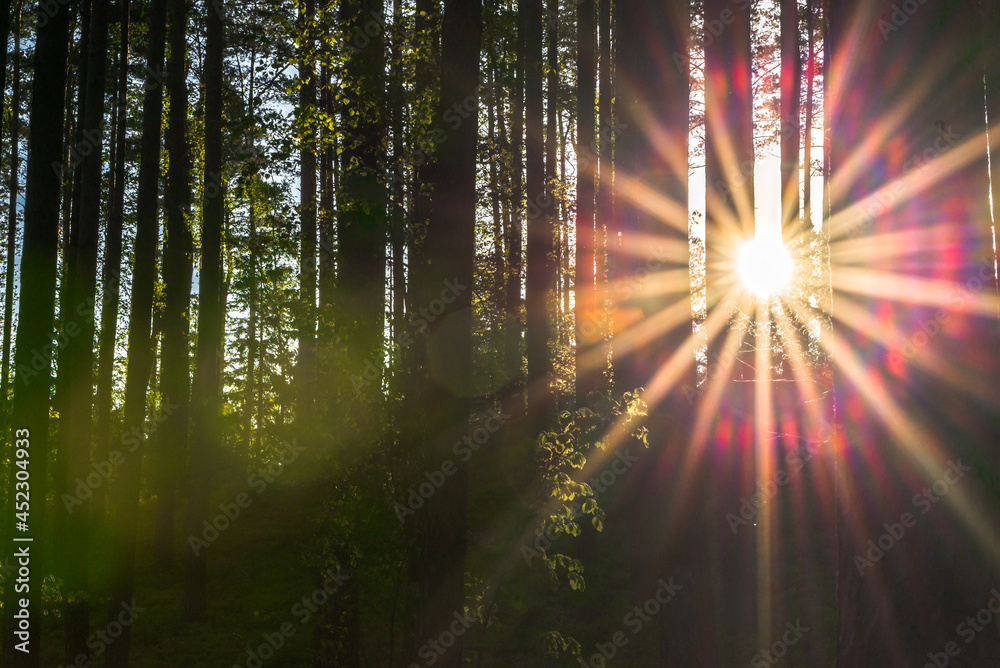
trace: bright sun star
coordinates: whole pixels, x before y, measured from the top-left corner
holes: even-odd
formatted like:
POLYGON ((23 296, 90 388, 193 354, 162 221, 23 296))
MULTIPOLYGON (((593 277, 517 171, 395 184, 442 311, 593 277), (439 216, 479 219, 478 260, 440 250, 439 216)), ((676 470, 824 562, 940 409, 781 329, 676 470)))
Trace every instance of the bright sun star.
POLYGON ((780 293, 790 286, 793 270, 792 260, 780 240, 768 237, 749 239, 739 249, 737 261, 741 283, 758 297, 765 298, 780 293))

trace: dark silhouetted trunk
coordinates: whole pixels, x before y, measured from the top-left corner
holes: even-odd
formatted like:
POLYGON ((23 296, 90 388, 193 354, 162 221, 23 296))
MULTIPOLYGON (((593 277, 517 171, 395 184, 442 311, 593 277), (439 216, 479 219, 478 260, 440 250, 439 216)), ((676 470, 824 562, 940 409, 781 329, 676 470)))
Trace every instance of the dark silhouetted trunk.
POLYGON ((79 331, 76 336, 69 337, 59 356, 59 376, 65 390, 59 425, 58 483, 64 503, 56 503, 57 529, 61 531, 59 571, 67 591, 76 593, 67 597, 64 612, 65 661, 72 664, 79 655, 88 656, 89 614, 88 580, 89 503, 77 507, 65 501, 65 497, 90 471, 93 430, 92 414, 96 283, 102 188, 104 105, 110 4, 109 0, 93 0, 91 17, 82 141, 79 180, 80 185, 79 212, 67 255, 66 285, 60 310, 64 331, 71 327, 79 331))
POLYGON ((546 183, 542 79, 544 69, 542 57, 544 14, 541 0, 526 0, 518 5, 524 30, 525 112, 525 170, 527 235, 526 264, 526 342, 528 369, 527 388, 529 422, 532 429, 539 429, 555 412, 556 399, 552 383, 552 361, 549 349, 553 328, 549 301, 554 298, 554 255, 555 243, 551 201, 546 183))
MULTIPOLYGON (((299 351, 296 368, 297 398, 297 416, 308 422, 311 418, 315 399, 316 288, 317 284, 316 248, 317 236, 316 197, 316 138, 315 125, 311 124, 301 130, 300 145, 300 176, 299 180, 300 254, 299 260, 300 280, 300 300, 297 321, 299 351)), ((316 83, 315 62, 304 58, 299 60, 298 66, 300 79, 299 98, 299 108, 307 118, 316 108, 316 83)), ((315 17, 315 0, 305 0, 299 12, 299 19, 304 41, 303 56, 312 59, 314 42, 313 28, 308 27, 315 17)))
POLYGON ((5 238, 6 252, 5 283, 3 320, 4 324, 2 360, 0 364, 0 399, 3 403, 3 408, 0 414, 0 434, 6 434, 11 418, 11 404, 9 396, 9 383, 12 340, 13 306, 17 221, 17 199, 19 191, 19 178, 18 173, 20 138, 20 34, 22 2, 19 0, 15 13, 16 29, 15 33, 11 104, 12 111, 10 120, 9 133, 11 144, 11 165, 8 183, 8 197, 7 226, 5 238))
POLYGON ((181 485, 182 464, 187 454, 190 399, 189 315, 193 266, 193 241, 188 219, 192 197, 190 172, 191 160, 187 130, 188 102, 187 76, 186 7, 184 0, 168 0, 169 33, 168 40, 170 52, 166 70, 165 83, 170 102, 164 141, 168 163, 163 199, 165 235, 162 263, 164 287, 164 302, 160 366, 161 414, 171 413, 157 430, 154 443, 153 478, 157 496, 156 524, 154 540, 156 557, 162 566, 172 560, 177 488, 181 485))
MULTIPOLYGON (((44 527, 49 453, 49 404, 51 373, 51 346, 43 353, 39 351, 40 342, 52 341, 54 335, 56 268, 58 248, 61 174, 51 166, 61 164, 63 157, 63 135, 51 129, 63 127, 69 16, 68 5, 57 3, 53 11, 40 6, 35 37, 24 212, 24 234, 20 267, 20 285, 18 323, 15 350, 15 386, 11 424, 15 448, 27 445, 27 464, 31 496, 36 500, 31 506, 26 522, 15 531, 13 511, 6 517, 7 536, 39 537, 44 527)), ((42 646, 41 568, 32 568, 27 578, 28 591, 18 596, 13 587, 5 588, 4 613, 3 666, 16 668, 39 666, 42 646), (20 600, 26 600, 29 617, 26 640, 15 635, 20 600), (18 651, 16 645, 23 642, 24 651, 18 651)), ((7 558, 14 564, 18 550, 27 550, 35 565, 47 557, 44 542, 22 543, 11 541, 6 550, 7 558)), ((11 465, 7 499, 14 499, 19 468, 11 465)))
POLYGON ((801 142, 800 110, 801 82, 801 68, 799 46, 799 31, 798 0, 781 0, 780 17, 781 66, 780 81, 780 132, 782 215, 783 236, 786 240, 801 232, 799 215, 799 154, 801 142))
POLYGON ((523 410, 523 400, 518 395, 523 390, 524 380, 522 370, 523 355, 521 342, 523 337, 524 327, 522 284, 524 273, 523 259, 524 211, 524 103, 525 81, 525 39, 524 12, 519 4, 517 12, 517 28, 515 38, 514 84, 511 93, 510 159, 511 180, 509 205, 511 222, 507 232, 508 238, 507 274, 505 288, 505 305, 507 328, 505 339, 505 404, 518 414, 523 410))
MULTIPOLYGON (((102 302, 100 331, 98 345, 99 351, 94 408, 96 420, 96 461, 105 461, 112 446, 111 410, 112 406, 112 387, 116 337, 120 300, 120 267, 122 255, 122 235, 125 188, 125 170, 129 33, 130 0, 119 0, 120 47, 117 66, 118 78, 111 125, 113 134, 111 156, 112 166, 109 178, 109 189, 105 235, 105 252, 102 279, 102 302)), ((97 524, 103 521, 107 489, 102 485, 95 490, 92 505, 92 518, 97 524)))
MULTIPOLYGON (((429 356, 443 362, 439 372, 425 378, 425 399, 429 409, 423 417, 424 464, 428 466, 450 456, 452 445, 469 432, 471 403, 469 397, 473 394, 472 291, 475 245, 476 189, 476 156, 478 133, 478 94, 480 51, 482 32, 482 4, 476 0, 446 0, 442 28, 441 93, 436 123, 445 123, 458 108, 466 110, 463 118, 439 147, 433 166, 433 192, 421 262, 415 274, 416 301, 425 305, 438 298, 451 282, 456 282, 453 299, 428 327, 429 356)), ((454 623, 454 612, 464 610, 465 599, 468 469, 461 463, 450 481, 427 502, 426 512, 428 539, 424 541, 421 590, 428 593, 422 611, 424 637, 437 638, 454 623)), ((464 645, 460 636, 438 662, 445 668, 461 667, 464 645)))
POLYGON ((575 231, 576 237, 575 294, 575 312, 576 400, 578 405, 584 405, 587 395, 597 390, 600 377, 600 365, 595 359, 587 360, 587 354, 593 356, 595 344, 601 340, 602 329, 598 313, 595 267, 595 175, 597 146, 595 141, 596 61, 596 0, 585 0, 577 5, 577 197, 575 231))
MULTIPOLYGON (((155 367, 152 313, 156 275, 156 255, 159 233, 158 210, 161 152, 160 146, 163 97, 162 75, 165 54, 166 18, 167 0, 153 0, 149 5, 147 23, 146 77, 144 81, 138 181, 136 200, 136 231, 132 274, 123 423, 123 446, 127 439, 134 451, 125 455, 112 491, 116 500, 115 535, 109 618, 117 621, 122 603, 132 601, 142 459, 146 441, 142 431, 146 416, 147 387, 155 367)), ((123 626, 122 636, 108 646, 107 663, 108 668, 128 668, 131 626, 123 626)), ((166 545, 168 551, 172 536, 168 534, 166 545)), ((168 422, 177 418, 171 413, 168 422)))
MULTIPOLYGON (((194 379, 191 398, 192 434, 190 465, 187 476, 189 492, 186 523, 189 535, 198 536, 204 520, 210 516, 210 495, 213 469, 221 443, 221 371, 224 328, 224 309, 222 251, 222 237, 225 218, 225 185, 222 160, 223 103, 222 99, 224 43, 223 0, 205 0, 206 39, 204 67, 204 170, 199 281, 198 336, 194 379)), ((184 618, 190 622, 201 617, 207 612, 207 559, 208 547, 189 541, 186 557, 186 571, 184 597, 184 618)))
POLYGON ((802 176, 803 180, 802 193, 802 218, 806 229, 812 227, 812 140, 814 83, 816 67, 814 23, 815 15, 812 0, 806 0, 806 21, 807 43, 806 83, 804 130, 800 135, 804 143, 803 147, 802 176))

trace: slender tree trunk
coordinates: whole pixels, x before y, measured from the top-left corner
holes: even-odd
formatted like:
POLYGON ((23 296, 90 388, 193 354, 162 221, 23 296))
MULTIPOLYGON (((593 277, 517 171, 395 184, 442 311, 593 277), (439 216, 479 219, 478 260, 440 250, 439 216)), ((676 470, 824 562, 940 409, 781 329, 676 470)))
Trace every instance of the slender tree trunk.
POLYGON ((600 377, 598 364, 586 357, 593 354, 593 346, 599 341, 602 330, 598 314, 596 277, 594 273, 595 259, 595 210, 596 124, 595 111, 596 89, 596 0, 585 0, 577 5, 577 198, 575 227, 576 245, 575 286, 575 316, 576 400, 578 405, 584 405, 589 394, 597 390, 600 377))
MULTIPOLYGON (((482 4, 477 0, 446 0, 442 28, 441 94, 437 118, 439 123, 445 122, 451 109, 462 107, 471 112, 439 147, 434 167, 432 203, 423 250, 426 262, 420 266, 415 284, 419 302, 426 303, 439 296, 442 284, 456 279, 460 285, 472 286, 475 250, 476 166, 479 68, 482 31, 482 4)), ((437 638, 454 623, 454 612, 464 610, 465 596, 468 472, 462 463, 456 473, 428 502, 425 512, 428 524, 422 590, 427 593, 423 613, 428 638, 437 638)), ((472 290, 467 288, 456 293, 454 300, 429 327, 428 340, 443 341, 434 334, 446 332, 441 323, 448 322, 446 345, 438 354, 446 354, 450 361, 448 380, 427 377, 425 387, 428 410, 424 418, 425 464, 441 461, 470 427, 472 383, 472 290)), ((461 636, 438 662, 445 668, 457 668, 462 665, 463 645, 461 636)), ((540 28, 541 14, 539 4, 537 15, 540 28)))
MULTIPOLYGON (((316 249, 317 231, 316 204, 316 140, 315 125, 310 124, 303 127, 300 142, 300 266, 300 300, 297 326, 299 351, 296 374, 298 388, 297 415, 309 421, 315 399, 314 395, 316 320, 315 306, 317 283, 316 249)), ((306 42, 303 47, 303 54, 299 61, 299 70, 301 82, 299 92, 299 109, 308 119, 316 110, 316 79, 313 49, 314 43, 314 30, 311 26, 315 13, 315 0, 306 0, 299 14, 300 29, 306 42)))
POLYGON ((539 429, 555 411, 555 396, 552 386, 552 362, 548 347, 552 337, 552 326, 549 302, 553 297, 553 286, 551 282, 553 274, 554 231, 550 214, 552 206, 545 180, 545 145, 544 141, 542 84, 543 8, 541 0, 526 0, 518 5, 524 30, 525 62, 526 184, 528 234, 527 238, 526 305, 526 342, 528 366, 527 391, 530 429, 539 429))
POLYGON ((173 555, 176 492, 181 482, 180 463, 187 454, 190 401, 189 313, 193 267, 193 240, 188 221, 192 196, 190 171, 191 161, 187 130, 188 107, 186 26, 187 20, 185 0, 167 0, 169 23, 168 39, 170 52, 165 79, 166 87, 170 102, 164 140, 168 163, 163 199, 165 235, 162 263, 164 287, 164 303, 160 379, 163 415, 169 408, 170 414, 156 433, 153 477, 157 495, 156 525, 154 539, 155 555, 161 566, 169 565, 173 555))
MULTIPOLYGON (((54 334, 56 267, 58 248, 60 178, 51 165, 61 163, 63 155, 63 134, 51 130, 63 126, 69 15, 68 4, 57 4, 54 10, 39 7, 35 39, 24 213, 24 235, 20 268, 19 323, 15 348, 15 387, 12 416, 15 447, 27 449, 27 467, 31 497, 37 500, 31 506, 26 521, 15 534, 14 513, 9 511, 6 518, 7 536, 40 537, 45 526, 45 504, 48 469, 49 391, 51 379, 51 357, 39 353, 37 346, 52 339, 54 334)), ((4 611, 3 666, 16 668, 39 666, 42 643, 41 583, 47 556, 44 542, 21 543, 9 541, 6 558, 16 563, 18 551, 27 551, 34 566, 26 579, 27 591, 18 596, 13 587, 5 588, 4 611), (20 600, 26 600, 29 618, 26 638, 15 635, 20 600), (23 653, 15 647, 22 643, 23 653)), ((7 499, 15 499, 18 466, 11 466, 7 499)))
MULTIPOLYGON (((85 139, 83 133, 85 120, 84 116, 86 107, 86 87, 89 75, 89 58, 93 0, 81 0, 79 21, 80 35, 77 56, 79 61, 77 72, 76 90, 77 94, 73 146, 78 152, 85 139)), ((74 243, 77 232, 80 210, 81 182, 80 173, 82 152, 79 152, 72 164, 72 187, 70 216, 67 222, 68 232, 64 240, 63 272, 69 262, 69 247, 74 243)), ((65 319, 60 312, 60 320, 65 319)), ((62 295, 60 295, 60 308, 62 301, 62 295)))
POLYGON ((806 70, 805 120, 803 134, 803 164, 802 215, 804 224, 807 229, 812 227, 812 143, 814 80, 816 67, 815 60, 814 9, 812 0, 806 0, 807 63, 806 70))
MULTIPOLYGON (((189 472, 189 499, 187 511, 187 527, 189 535, 197 536, 205 519, 210 516, 210 498, 212 471, 221 443, 221 370, 223 343, 224 305, 222 273, 222 238, 225 215, 225 182, 223 176, 222 133, 223 118, 222 100, 224 44, 223 0, 205 0, 206 39, 204 69, 205 110, 204 173, 199 284, 198 332, 196 364, 191 398, 193 435, 189 472)), ((184 599, 185 620, 194 621, 207 612, 207 546, 188 542, 184 599)))
POLYGON ((800 233, 799 216, 799 154, 801 143, 800 113, 801 79, 801 68, 799 46, 799 31, 798 0, 781 0, 780 17, 781 64, 780 85, 780 130, 782 217, 783 236, 787 240, 800 233))
MULTIPOLYGON (((381 395, 385 272, 388 192, 378 175, 386 163, 385 142, 389 120, 384 112, 385 84, 383 71, 385 54, 384 31, 371 38, 371 43, 351 54, 345 66, 346 85, 342 93, 341 136, 343 142, 338 224, 341 275, 338 283, 342 329, 349 344, 349 368, 352 379, 364 378, 363 387, 354 388, 356 397, 372 400, 381 395), (365 372, 365 365, 376 368, 375 379, 365 372)), ((359 0, 342 5, 344 28, 352 33, 372 20, 372 15, 383 16, 383 0, 359 0)))
MULTIPOLYGON (((125 454, 112 492, 116 499, 115 534, 111 600, 109 606, 109 618, 117 620, 122 603, 132 601, 141 468, 146 443, 142 428, 145 421, 148 383, 155 370, 155 338, 152 329, 152 312, 156 274, 156 257, 159 233, 158 210, 161 153, 160 148, 163 95, 162 76, 165 52, 167 0, 152 0, 148 8, 147 30, 146 77, 144 81, 138 181, 136 200, 136 232, 132 273, 123 423, 123 434, 132 434, 131 447, 136 451, 125 454)), ((128 668, 131 626, 123 626, 122 636, 108 646, 107 668, 128 668)), ((166 544, 168 550, 172 536, 168 534, 166 544)), ((168 424, 178 417, 171 413, 168 424)))
MULTIPOLYGON (((111 411, 112 407, 112 386, 120 296, 120 268, 122 253, 122 234, 125 188, 125 170, 129 33, 130 0, 119 0, 120 15, 119 20, 121 40, 117 66, 118 76, 115 105, 113 109, 111 126, 114 132, 111 154, 112 158, 105 237, 105 255, 102 282, 102 301, 97 382, 95 398, 97 461, 105 461, 112 445, 111 411)), ((103 522, 107 489, 102 485, 95 490, 92 505, 92 516, 95 522, 103 522)))
POLYGON ((505 297, 505 308, 508 326, 505 338, 505 355, 506 403, 516 414, 515 404, 523 411, 523 401, 514 399, 522 390, 524 383, 522 370, 523 356, 521 343, 524 327, 522 284, 524 273, 523 259, 524 215, 524 108, 525 82, 525 38, 524 11, 519 2, 517 13, 517 28, 515 38, 514 84, 511 93, 510 160, 511 181, 509 202, 511 221, 509 235, 505 297))
MULTIPOLYGON (((706 21, 713 20, 731 10, 735 19, 726 27, 726 34, 705 44, 706 263, 707 306, 710 314, 720 309, 726 312, 735 305, 731 261, 727 256, 733 246, 754 235, 754 170, 751 18, 750 6, 733 10, 725 0, 710 0, 705 4, 706 21)), ((716 617, 715 660, 719 665, 732 665, 758 636, 754 569, 755 560, 753 533, 713 531, 711 551, 718 557, 711 563, 723 584, 714 590, 713 605, 716 617)), ((752 493, 754 461, 732 456, 734 436, 715 429, 708 445, 711 488, 705 508, 710 515, 739 505, 741 498, 752 493)), ((751 355, 729 373, 717 371, 711 383, 726 383, 724 392, 728 400, 725 416, 752 416, 753 383, 732 383, 733 376, 751 376, 756 366, 751 355)), ((728 327, 709 340, 708 365, 719 365, 728 327)))
POLYGON ((607 286, 609 277, 609 237, 608 233, 613 204, 613 155, 615 138, 612 102, 614 95, 612 88, 612 73, 614 66, 613 53, 611 41, 612 15, 610 0, 597 0, 598 17, 599 85, 598 118, 599 132, 597 136, 598 168, 598 188, 595 199, 595 235, 596 313, 597 322, 601 328, 600 336, 601 340, 595 373, 599 374, 597 381, 603 387, 611 379, 609 364, 611 360, 609 307, 607 286))
MULTIPOLYGON (((89 42, 84 118, 82 134, 87 147, 79 166, 80 191, 78 225, 71 235, 66 274, 67 288, 63 295, 69 299, 60 308, 64 327, 78 327, 79 335, 69 338, 59 357, 59 372, 66 389, 65 401, 59 422, 59 456, 62 494, 69 493, 90 471, 93 430, 92 413, 96 286, 102 183, 104 105, 110 0, 93 0, 89 42)), ((88 656, 89 614, 88 575, 89 503, 76 508, 62 497, 64 502, 57 504, 57 524, 63 531, 60 553, 63 557, 60 571, 68 594, 64 609, 65 661, 72 664, 79 655, 88 656)))
MULTIPOLYGON (((255 400, 258 382, 256 368, 260 344, 258 336, 258 272, 257 261, 258 245, 256 203, 251 195, 249 205, 248 224, 249 228, 247 249, 248 255, 248 271, 250 279, 248 293, 248 315, 247 350, 245 366, 246 370, 246 379, 243 398, 243 441, 242 452, 248 472, 255 455, 254 421, 257 416, 255 408, 255 400)), ((256 183, 256 176, 252 181, 256 183)))
POLYGON ((0 434, 5 434, 11 418, 10 407, 9 386, 13 315, 13 306, 17 221, 17 198, 19 190, 20 108, 20 45, 22 1, 18 0, 15 16, 16 26, 14 44, 14 58, 12 72, 11 113, 9 131, 11 146, 11 166, 8 183, 8 202, 6 239, 6 255, 4 305, 4 322, 2 363, 0 363, 0 398, 3 402, 2 424, 4 429, 0 434))
POLYGON ((489 181, 490 185, 489 198, 490 203, 493 251, 491 260, 493 276, 492 285, 493 297, 498 303, 502 303, 503 277, 503 242, 504 238, 500 204, 501 196, 501 184, 499 174, 501 158, 499 148, 500 143, 497 134, 497 117, 502 112, 497 101, 499 97, 494 78, 496 69, 494 61, 491 57, 488 62, 488 81, 487 85, 490 97, 487 108, 487 158, 489 162, 489 181))

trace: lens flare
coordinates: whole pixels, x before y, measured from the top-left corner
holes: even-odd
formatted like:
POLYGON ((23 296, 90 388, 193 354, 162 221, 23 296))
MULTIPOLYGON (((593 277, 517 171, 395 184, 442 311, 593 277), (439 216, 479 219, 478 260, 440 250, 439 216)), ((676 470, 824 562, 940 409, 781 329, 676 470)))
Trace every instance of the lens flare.
POLYGON ((782 292, 790 286, 793 272, 793 264, 790 256, 779 240, 764 237, 749 240, 740 247, 737 259, 738 270, 742 285, 760 298, 767 298, 782 292))

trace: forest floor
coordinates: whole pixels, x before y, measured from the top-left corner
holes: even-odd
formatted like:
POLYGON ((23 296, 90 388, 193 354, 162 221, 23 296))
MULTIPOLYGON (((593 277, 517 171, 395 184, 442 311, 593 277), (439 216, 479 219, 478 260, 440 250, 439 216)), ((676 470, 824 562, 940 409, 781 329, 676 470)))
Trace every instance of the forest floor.
MULTIPOLYGON (((182 622, 184 567, 183 552, 179 549, 168 572, 154 563, 152 544, 155 503, 141 503, 135 586, 135 617, 131 627, 130 665, 139 668, 260 668, 299 667, 309 665, 314 641, 313 616, 301 603, 304 596, 311 596, 317 588, 316 573, 305 566, 306 537, 315 535, 314 513, 317 485, 280 476, 261 489, 262 478, 250 478, 255 484, 232 484, 230 494, 216 496, 231 507, 241 493, 251 500, 208 547, 208 614, 198 623, 182 622), (266 637, 280 647, 271 653, 266 637)), ((118 625, 108 619, 104 595, 91 610, 90 663, 79 662, 80 668, 105 666, 102 634, 114 643, 118 625)), ((61 630, 54 624, 44 630, 43 666, 63 666, 61 630)), ((111 541, 100 541, 96 551, 101 552, 111 541)), ((109 554, 97 563, 110 563, 109 554)), ((218 499, 212 510, 220 511, 218 499)))

